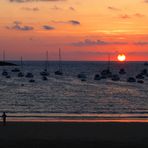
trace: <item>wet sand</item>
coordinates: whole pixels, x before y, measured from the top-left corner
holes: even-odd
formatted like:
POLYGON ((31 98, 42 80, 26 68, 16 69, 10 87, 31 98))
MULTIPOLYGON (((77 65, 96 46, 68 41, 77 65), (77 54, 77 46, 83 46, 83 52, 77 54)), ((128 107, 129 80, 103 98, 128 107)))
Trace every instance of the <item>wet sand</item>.
POLYGON ((91 148, 96 147, 116 147, 120 148, 125 147, 133 148, 138 147, 143 147, 148 148, 148 123, 138 123, 108 122, 91 123, 85 122, 77 123, 79 122, 8 122, 6 126, 2 126, 1 122, 0 129, 0 148, 8 148, 6 147, 15 148, 15 147, 22 148, 41 148, 45 147, 52 148, 61 147, 72 148, 83 147, 87 148, 87 147, 91 148))

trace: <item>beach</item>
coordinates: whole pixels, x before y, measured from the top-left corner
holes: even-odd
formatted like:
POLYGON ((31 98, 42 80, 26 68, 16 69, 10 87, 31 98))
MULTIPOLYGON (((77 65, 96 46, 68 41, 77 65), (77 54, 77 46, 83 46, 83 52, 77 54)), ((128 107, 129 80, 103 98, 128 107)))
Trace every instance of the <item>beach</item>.
POLYGON ((0 148, 14 147, 25 148, 29 147, 34 148, 51 147, 55 148, 56 147, 67 147, 71 148, 80 147, 91 147, 89 148, 96 147, 133 147, 148 147, 148 123, 140 122, 85 122, 8 122, 4 127, 1 122, 0 131, 0 148))

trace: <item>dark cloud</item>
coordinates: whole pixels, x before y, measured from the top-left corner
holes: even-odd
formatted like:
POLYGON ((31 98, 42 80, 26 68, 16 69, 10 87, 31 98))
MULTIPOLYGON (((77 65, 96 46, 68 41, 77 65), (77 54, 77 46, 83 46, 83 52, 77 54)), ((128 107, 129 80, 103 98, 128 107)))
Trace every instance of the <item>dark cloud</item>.
POLYGON ((67 1, 65 0, 10 0, 8 1, 13 2, 23 3, 28 2, 54 2, 63 1, 67 1))
POLYGON ((110 10, 116 11, 120 11, 121 10, 117 8, 112 6, 111 6, 106 7, 110 10))
POLYGON ((80 22, 76 20, 71 20, 67 22, 71 24, 74 25, 80 25, 80 22))
POLYGON ((52 20, 53 23, 62 24, 70 24, 76 26, 81 24, 79 21, 75 20, 63 21, 58 21, 52 20))
POLYGON ((124 14, 125 15, 120 15, 119 18, 124 19, 130 19, 132 17, 130 15, 124 14))
POLYGON ((39 8, 36 7, 32 8, 28 7, 24 7, 21 9, 28 11, 39 11, 39 8))
POLYGON ((148 45, 148 41, 140 41, 136 42, 133 44, 143 46, 145 45, 148 45))
POLYGON ((74 11, 76 11, 74 7, 69 7, 69 10, 74 11))
POLYGON ((148 3, 148 0, 144 0, 145 3, 148 3))
POLYGON ((71 43, 71 45, 76 46, 93 46, 106 45, 120 44, 124 45, 129 43, 125 42, 110 42, 99 40, 94 41, 89 39, 86 39, 86 40, 78 42, 75 42, 71 43))
POLYGON ((32 26, 22 26, 22 23, 20 21, 16 21, 12 23, 14 24, 12 26, 8 26, 5 28, 12 30, 25 31, 30 31, 34 29, 32 26))
POLYGON ((41 27, 43 27, 43 29, 48 30, 52 30, 56 29, 52 26, 45 25, 41 27))
POLYGON ((145 15, 139 13, 135 13, 134 16, 140 18, 144 17, 145 15))

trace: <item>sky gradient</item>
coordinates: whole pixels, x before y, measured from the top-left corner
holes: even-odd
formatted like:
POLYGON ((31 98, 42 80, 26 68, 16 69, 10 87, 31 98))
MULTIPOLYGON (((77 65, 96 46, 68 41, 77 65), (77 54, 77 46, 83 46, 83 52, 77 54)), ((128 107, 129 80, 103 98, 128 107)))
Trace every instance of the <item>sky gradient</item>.
POLYGON ((86 1, 80 0, 0 0, 0 54, 2 60, 2 51, 5 50, 6 54, 6 59, 11 60, 19 60, 22 55, 24 60, 43 60, 45 57, 45 51, 49 50, 49 60, 58 60, 58 49, 61 48, 63 60, 68 60, 79 61, 84 60, 95 61, 99 60, 103 61, 108 59, 108 54, 110 54, 112 60, 117 60, 117 55, 123 52, 126 56, 128 61, 147 61, 148 57, 148 13, 148 0, 136 0, 132 1, 128 0, 84 0, 86 1))

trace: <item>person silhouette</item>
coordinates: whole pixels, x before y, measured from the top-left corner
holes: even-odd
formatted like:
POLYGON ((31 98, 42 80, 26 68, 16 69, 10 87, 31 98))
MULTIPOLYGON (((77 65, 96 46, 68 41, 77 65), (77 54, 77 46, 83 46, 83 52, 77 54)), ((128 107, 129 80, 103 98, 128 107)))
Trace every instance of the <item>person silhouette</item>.
POLYGON ((3 126, 7 125, 6 124, 6 118, 7 116, 5 112, 3 112, 2 116, 3 122, 3 126))

